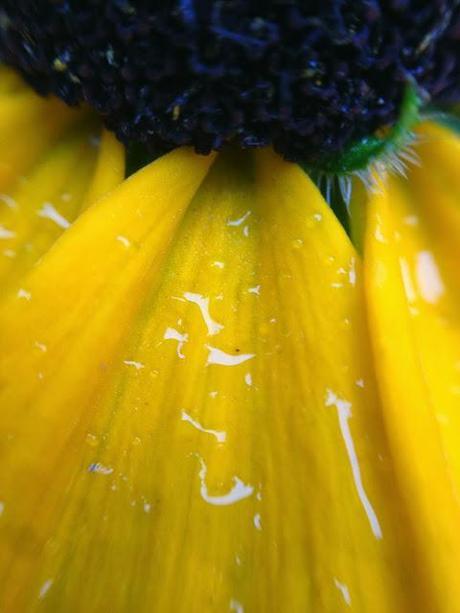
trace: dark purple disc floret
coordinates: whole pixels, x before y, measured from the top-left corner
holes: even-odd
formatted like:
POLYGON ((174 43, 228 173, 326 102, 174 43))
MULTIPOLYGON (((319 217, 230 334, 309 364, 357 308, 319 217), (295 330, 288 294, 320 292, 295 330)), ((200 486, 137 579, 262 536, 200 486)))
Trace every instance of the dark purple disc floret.
POLYGON ((0 59, 20 70, 30 84, 41 94, 53 93, 72 105, 87 103, 103 116, 106 124, 125 143, 144 143, 157 153, 182 145, 193 145, 199 153, 208 153, 230 141, 244 148, 272 145, 285 158, 315 164, 328 156, 340 153, 349 144, 395 122, 406 83, 413 83, 427 100, 450 102, 460 100, 460 1, 454 0, 157 0, 2 0, 0 11, 0 59))

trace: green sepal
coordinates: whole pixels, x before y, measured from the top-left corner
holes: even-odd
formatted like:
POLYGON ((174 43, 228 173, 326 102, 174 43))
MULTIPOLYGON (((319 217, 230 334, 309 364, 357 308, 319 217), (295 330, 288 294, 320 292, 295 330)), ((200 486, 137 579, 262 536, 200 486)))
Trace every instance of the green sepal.
POLYGON ((373 161, 384 156, 393 150, 397 150, 404 145, 408 134, 419 120, 419 112, 421 104, 421 99, 412 83, 405 87, 398 120, 383 137, 375 135, 367 136, 347 147, 345 151, 336 156, 324 158, 313 166, 302 165, 307 172, 322 173, 333 175, 344 175, 367 169, 373 161))

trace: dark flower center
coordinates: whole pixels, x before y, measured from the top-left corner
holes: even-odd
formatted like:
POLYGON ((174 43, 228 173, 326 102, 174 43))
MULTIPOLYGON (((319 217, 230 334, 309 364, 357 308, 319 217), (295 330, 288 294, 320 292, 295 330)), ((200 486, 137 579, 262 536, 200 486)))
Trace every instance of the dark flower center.
POLYGON ((0 56, 4 62, 17 68, 40 94, 55 94, 71 105, 87 102, 103 116, 106 124, 125 143, 144 143, 157 153, 182 145, 193 145, 199 153, 208 153, 230 141, 244 148, 272 145, 282 156, 319 168, 360 140, 396 123, 405 91, 410 85, 422 99, 451 102, 460 100, 460 0, 165 0, 3 0, 0 10, 0 56))

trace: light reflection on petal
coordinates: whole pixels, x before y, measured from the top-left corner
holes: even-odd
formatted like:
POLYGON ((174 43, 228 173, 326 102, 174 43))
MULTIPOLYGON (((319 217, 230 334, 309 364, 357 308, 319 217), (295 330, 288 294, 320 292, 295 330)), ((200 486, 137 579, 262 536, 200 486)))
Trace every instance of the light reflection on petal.
POLYGON ((440 129, 428 126, 423 130, 433 138, 419 146, 423 166, 411 170, 408 183, 391 179, 381 194, 375 195, 369 205, 367 238, 365 253, 367 291, 371 332, 384 415, 398 476, 415 534, 417 554, 433 592, 438 611, 458 611, 460 599, 458 576, 460 557, 460 448, 458 443, 460 430, 460 303, 458 266, 460 219, 460 185, 458 178, 459 140, 440 129))
POLYGON ((1 357, 0 479, 2 504, 0 570, 5 579, 0 601, 7 610, 35 608, 39 600, 51 611, 78 603, 82 610, 277 610, 336 610, 351 603, 355 610, 381 612, 410 610, 424 594, 424 585, 415 585, 416 567, 411 557, 411 540, 396 492, 369 356, 359 260, 346 235, 310 180, 297 168, 264 151, 255 156, 255 163, 224 153, 208 173, 211 160, 179 149, 139 172, 82 215, 22 284, 27 300, 11 295, 0 310, 1 357))

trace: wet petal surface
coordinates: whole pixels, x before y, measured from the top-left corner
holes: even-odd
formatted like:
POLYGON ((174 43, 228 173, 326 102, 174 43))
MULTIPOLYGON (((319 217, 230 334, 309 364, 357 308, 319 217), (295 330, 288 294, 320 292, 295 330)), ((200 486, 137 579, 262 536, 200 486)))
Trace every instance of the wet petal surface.
POLYGON ((2 605, 7 609, 149 611, 247 610, 404 611, 416 606, 424 586, 415 586, 410 537, 395 486, 372 372, 358 257, 341 227, 309 179, 299 169, 264 151, 254 161, 225 154, 210 168, 212 160, 179 149, 136 174, 81 216, 1 307, 0 418, 1 546, 2 605))
POLYGON ((0 68, 0 298, 20 286, 21 278, 71 225, 80 212, 112 189, 124 179, 125 170, 124 149, 113 135, 101 129, 100 125, 87 111, 70 109, 54 99, 41 98, 32 92, 16 74, 4 67, 0 68))

